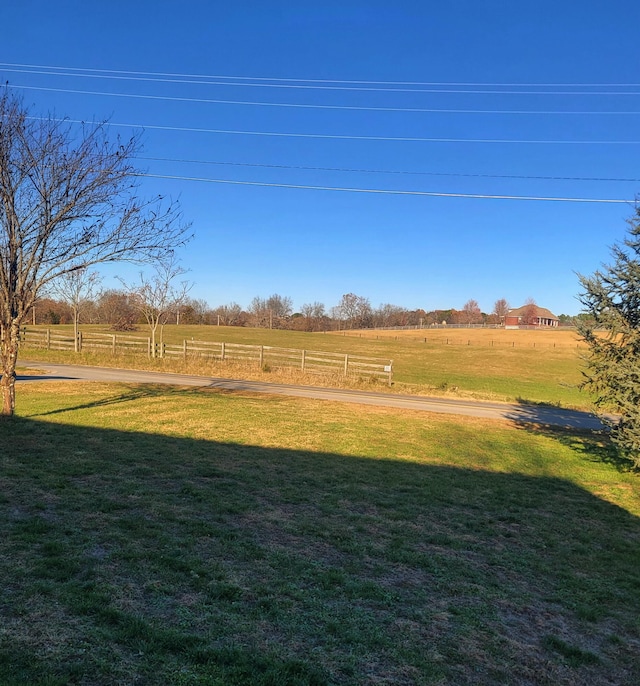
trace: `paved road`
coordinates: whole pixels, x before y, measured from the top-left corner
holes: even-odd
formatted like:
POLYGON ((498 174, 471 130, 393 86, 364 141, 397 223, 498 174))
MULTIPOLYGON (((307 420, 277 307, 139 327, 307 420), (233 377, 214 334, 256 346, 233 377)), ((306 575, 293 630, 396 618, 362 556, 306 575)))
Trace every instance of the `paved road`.
POLYGON ((577 429, 596 430, 604 428, 599 419, 593 414, 545 406, 450 399, 304 386, 166 373, 25 361, 20 361, 20 366, 46 371, 43 375, 17 377, 20 382, 32 380, 73 380, 134 383, 151 383, 242 391, 353 403, 484 418, 509 420, 520 423, 531 423, 577 429))

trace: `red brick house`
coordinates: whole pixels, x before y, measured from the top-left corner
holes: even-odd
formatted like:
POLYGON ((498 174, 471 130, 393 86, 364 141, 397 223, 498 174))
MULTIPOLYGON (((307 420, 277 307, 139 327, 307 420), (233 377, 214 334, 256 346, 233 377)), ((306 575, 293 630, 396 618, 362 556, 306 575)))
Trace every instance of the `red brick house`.
POLYGON ((559 324, 559 320, 549 309, 533 305, 525 305, 521 307, 509 310, 504 320, 505 328, 517 328, 523 326, 532 326, 538 328, 546 328, 557 327, 559 324))

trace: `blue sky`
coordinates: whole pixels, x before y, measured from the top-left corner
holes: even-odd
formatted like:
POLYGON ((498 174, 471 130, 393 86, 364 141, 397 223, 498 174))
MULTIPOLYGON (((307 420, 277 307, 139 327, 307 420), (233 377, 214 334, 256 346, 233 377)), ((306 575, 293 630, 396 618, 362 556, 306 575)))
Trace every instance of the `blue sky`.
MULTIPOLYGON (((348 291, 368 297, 374 306, 389 302, 409 308, 460 308, 471 297, 488 313, 500 297, 519 307, 529 296, 558 314, 579 312, 577 272, 589 274, 608 258, 610 245, 623 239, 631 204, 539 201, 284 188, 280 185, 471 195, 633 200, 640 190, 640 63, 636 32, 640 21, 640 4, 629 0, 524 3, 508 1, 392 2, 365 1, 216 2, 114 1, 107 3, 27 0, 4 7, 0 75, 36 109, 81 120, 110 119, 114 134, 128 135, 144 126, 145 159, 138 164, 149 173, 183 179, 144 178, 141 192, 179 197, 186 220, 192 222, 195 239, 180 254, 194 286, 191 294, 214 306, 235 301, 246 307, 254 296, 291 296, 295 307, 318 300, 330 308, 348 291), (261 186, 194 181, 189 178, 268 184, 261 186)), ((131 266, 108 271, 104 285, 117 286, 112 274, 131 275, 131 266)))

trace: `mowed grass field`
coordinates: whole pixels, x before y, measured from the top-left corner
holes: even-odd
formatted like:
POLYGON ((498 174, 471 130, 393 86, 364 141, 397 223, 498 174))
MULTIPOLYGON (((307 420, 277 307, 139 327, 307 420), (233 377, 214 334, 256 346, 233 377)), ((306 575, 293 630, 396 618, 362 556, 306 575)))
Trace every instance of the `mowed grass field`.
POLYGON ((7 686, 126 685, 462 685, 632 686, 640 682, 640 491, 636 475, 624 471, 604 436, 538 430, 494 422, 278 397, 165 387, 23 381, 18 386, 18 417, 0 423, 0 683, 7 686))
MULTIPOLYGON (((268 345, 292 348, 346 353, 393 360, 394 376, 393 392, 457 396, 510 402, 517 401, 553 404, 566 407, 591 409, 591 398, 580 390, 582 358, 586 351, 572 330, 538 331, 487 329, 453 329, 397 331, 361 331, 314 333, 233 327, 167 325, 164 331, 165 342, 179 344, 185 339, 268 345)), ((183 364, 177 360, 153 361, 155 367, 223 376, 232 374, 264 380, 288 381, 321 385, 327 381, 310 374, 297 376, 275 369, 266 374, 256 367, 209 363, 205 365, 183 364)), ((47 359, 66 360, 73 358, 100 364, 149 366, 141 357, 136 361, 118 359, 114 360, 108 355, 72 355, 51 353, 47 359)), ((52 327, 53 330, 69 331, 69 327, 52 327)), ((145 329, 141 326, 135 335, 145 335, 145 329)), ((108 330, 97 327, 83 327, 92 330, 108 330)), ((376 390, 385 390, 382 381, 376 390)))

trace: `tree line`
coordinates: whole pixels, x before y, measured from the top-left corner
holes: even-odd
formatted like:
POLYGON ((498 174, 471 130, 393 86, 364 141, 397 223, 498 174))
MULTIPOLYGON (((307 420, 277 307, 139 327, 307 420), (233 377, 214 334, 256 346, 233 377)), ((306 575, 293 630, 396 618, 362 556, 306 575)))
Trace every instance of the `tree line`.
MULTIPOLYGON (((497 300, 491 313, 482 312, 477 302, 471 299, 460 309, 410 309, 388 303, 374 307, 366 297, 350 293, 343 295, 339 303, 329 308, 319 301, 303 304, 299 310, 294 310, 292 297, 275 294, 268 297, 255 296, 246 308, 235 302, 211 307, 206 300, 188 297, 190 285, 184 282, 174 286, 174 277, 185 272, 173 266, 168 269, 160 262, 153 277, 140 276, 139 282, 123 284, 123 288, 100 290, 98 273, 74 273, 72 278, 55 286, 33 304, 26 321, 33 324, 101 324, 120 331, 131 331, 146 325, 156 327, 171 324, 242 326, 315 332, 319 331, 369 328, 426 327, 437 325, 500 325, 510 308, 506 299, 497 300)), ((561 315, 561 325, 576 325, 575 317, 561 315)))

